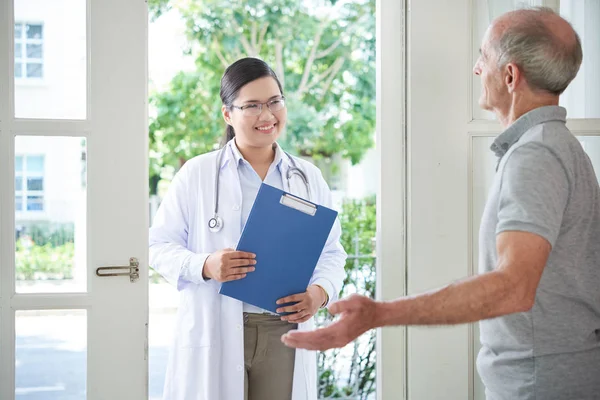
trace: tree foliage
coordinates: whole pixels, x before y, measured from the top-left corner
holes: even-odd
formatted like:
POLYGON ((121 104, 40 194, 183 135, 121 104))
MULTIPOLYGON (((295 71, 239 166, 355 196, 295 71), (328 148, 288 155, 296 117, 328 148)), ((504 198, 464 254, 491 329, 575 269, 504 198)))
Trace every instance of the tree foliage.
POLYGON ((151 103, 155 111, 150 123, 151 167, 150 174, 154 181, 168 168, 177 169, 187 159, 215 148, 219 143, 224 127, 220 111, 219 84, 224 69, 237 59, 247 56, 261 57, 273 67, 283 84, 288 106, 288 119, 287 130, 280 142, 290 152, 317 160, 338 155, 356 164, 373 144, 375 121, 375 0, 336 1, 332 0, 317 0, 301 2, 294 0, 221 0, 183 1, 150 0, 149 5, 153 19, 172 8, 179 13, 185 23, 189 47, 186 52, 195 59, 195 70, 177 73, 166 91, 152 94, 151 103))

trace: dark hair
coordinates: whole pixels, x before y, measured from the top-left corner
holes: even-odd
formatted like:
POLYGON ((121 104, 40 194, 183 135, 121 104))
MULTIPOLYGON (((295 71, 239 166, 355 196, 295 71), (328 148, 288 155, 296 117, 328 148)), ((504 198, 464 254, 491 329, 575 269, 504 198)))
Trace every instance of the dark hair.
MULTIPOLYGON (((220 95, 223 104, 230 110, 234 100, 238 97, 239 92, 243 86, 257 79, 270 76, 275 79, 280 90, 281 94, 283 94, 282 86, 277 76, 267 63, 257 58, 247 57, 239 60, 227 67, 221 80, 220 95)), ((226 143, 235 137, 235 131, 231 125, 227 125, 222 143, 226 143)))

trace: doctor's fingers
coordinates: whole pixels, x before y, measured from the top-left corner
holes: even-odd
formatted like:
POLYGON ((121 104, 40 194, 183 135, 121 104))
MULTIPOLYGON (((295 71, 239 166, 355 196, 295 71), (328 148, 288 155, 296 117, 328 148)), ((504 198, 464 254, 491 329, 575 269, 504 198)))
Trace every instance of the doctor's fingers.
POLYGON ((255 271, 255 268, 250 266, 251 267, 242 266, 244 267, 235 267, 227 269, 225 273, 227 275, 235 275, 244 274, 255 271))
POLYGON ((278 300, 277 300, 276 304, 282 304, 300 302, 306 300, 307 296, 306 292, 298 294, 297 294, 285 297, 278 300))
POLYGON ((233 250, 225 253, 224 256, 225 257, 232 260, 235 259, 255 259, 257 256, 253 253, 241 251, 237 251, 233 250))
POLYGON ((284 320, 290 323, 302 323, 308 321, 312 316, 309 312, 303 311, 297 313, 282 317, 282 320, 284 320))
POLYGON ((232 268, 225 274, 225 278, 222 282, 234 281, 236 280, 245 278, 247 274, 255 270, 253 269, 255 268, 232 268))
POLYGON ((256 264, 256 260, 242 259, 234 259, 232 260, 223 260, 223 264, 224 264, 226 268, 250 267, 251 267, 256 264))
POLYGON ((276 312, 280 313, 285 312, 292 312, 296 313, 300 311, 304 310, 308 308, 308 304, 304 301, 300 302, 290 306, 282 307, 276 309, 276 312))
POLYGON ((230 275, 223 279, 221 282, 226 282, 238 280, 245 278, 248 275, 244 274, 238 274, 236 275, 230 275))

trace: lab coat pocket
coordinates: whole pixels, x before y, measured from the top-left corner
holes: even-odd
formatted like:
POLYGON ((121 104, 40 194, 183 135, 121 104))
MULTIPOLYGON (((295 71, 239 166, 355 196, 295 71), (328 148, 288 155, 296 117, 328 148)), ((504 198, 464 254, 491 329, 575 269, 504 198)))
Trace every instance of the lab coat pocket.
POLYGON ((207 285, 190 285, 190 287, 181 292, 181 297, 178 326, 179 347, 200 347, 211 346, 216 342, 219 322, 220 306, 219 295, 215 292, 213 288, 207 285))

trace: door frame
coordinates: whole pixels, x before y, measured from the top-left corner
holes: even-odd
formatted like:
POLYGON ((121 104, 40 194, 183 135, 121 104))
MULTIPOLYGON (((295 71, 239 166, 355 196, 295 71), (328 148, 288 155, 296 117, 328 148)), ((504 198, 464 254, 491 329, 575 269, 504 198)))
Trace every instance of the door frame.
POLYGON ((14 119, 13 38, 14 14, 13 0, 0 0, 0 83, 0 184, 3 189, 0 196, 0 399, 14 399, 15 392, 15 310, 87 309, 87 365, 86 388, 88 400, 119 398, 148 400, 148 338, 148 156, 147 65, 148 15, 146 2, 133 0, 79 0, 86 3, 87 63, 86 73, 87 115, 85 120, 14 119), (87 293, 35 294, 15 293, 14 192, 14 135, 85 137, 87 141, 87 183, 86 225, 87 293), (138 257, 140 264, 139 279, 133 284, 127 277, 99 278, 94 274, 97 267, 113 265, 127 265, 130 257, 138 257))
MULTIPOLYGON (((407 109, 406 82, 407 4, 406 0, 377 0, 376 5, 376 114, 376 145, 379 163, 379 182, 377 195, 376 300, 389 300, 406 295, 407 235, 407 197, 407 126, 406 121, 407 109)), ((407 391, 406 336, 407 329, 403 327, 387 327, 377 330, 376 345, 377 362, 376 370, 377 399, 408 399, 407 391)))

